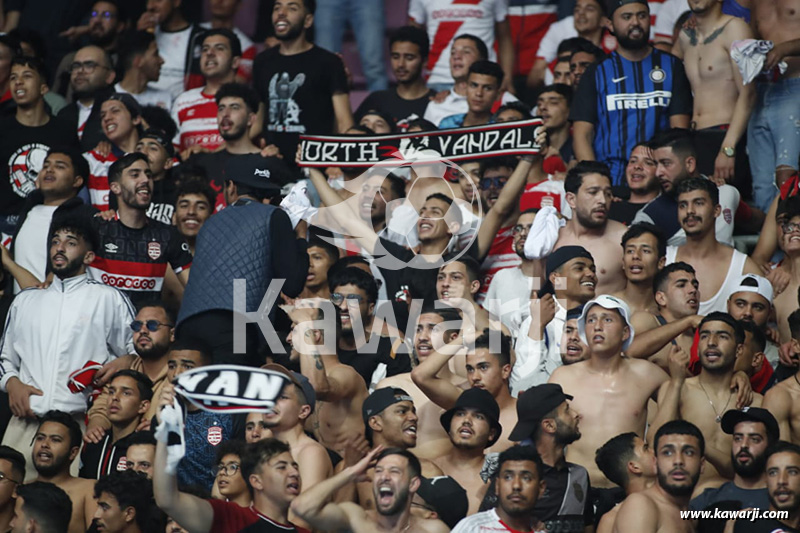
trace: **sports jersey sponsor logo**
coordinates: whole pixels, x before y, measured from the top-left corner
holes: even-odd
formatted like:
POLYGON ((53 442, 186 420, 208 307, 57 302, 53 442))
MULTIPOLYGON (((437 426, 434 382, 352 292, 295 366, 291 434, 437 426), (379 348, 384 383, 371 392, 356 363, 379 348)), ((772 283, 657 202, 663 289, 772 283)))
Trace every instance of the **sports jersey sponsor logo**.
POLYGON ((124 290, 140 290, 145 291, 156 290, 157 286, 160 290, 161 279, 121 275, 117 275, 106 273, 102 273, 100 279, 104 284, 124 290))
POLYGON ((147 252, 149 257, 154 261, 158 259, 161 255, 161 247, 160 243, 156 242, 148 242, 147 252))
POLYGON ((117 252, 119 248, 118 246, 112 243, 107 243, 105 246, 105 251, 108 253, 117 253, 117 252))
POLYGON ((455 19, 476 18, 484 18, 484 10, 472 8, 462 8, 460 9, 446 9, 434 10, 431 15, 431 19, 446 19, 451 20, 455 19))
POLYGON ((270 178, 270 171, 267 169, 255 169, 254 171, 254 175, 257 176, 268 178, 270 178))
POLYGON ((608 111, 612 111, 632 109, 647 109, 651 107, 668 107, 671 97, 671 91, 658 90, 646 93, 628 93, 609 95, 606 96, 606 103, 608 111))
POLYGON ((207 435, 207 440, 212 446, 216 446, 221 443, 222 439, 222 428, 218 426, 212 426, 208 428, 207 435))
POLYGON ((9 158, 8 163, 10 183, 14 192, 21 197, 25 197, 36 188, 35 183, 38 176, 42 169, 44 161, 49 150, 49 147, 40 143, 30 143, 22 146, 13 152, 9 158))

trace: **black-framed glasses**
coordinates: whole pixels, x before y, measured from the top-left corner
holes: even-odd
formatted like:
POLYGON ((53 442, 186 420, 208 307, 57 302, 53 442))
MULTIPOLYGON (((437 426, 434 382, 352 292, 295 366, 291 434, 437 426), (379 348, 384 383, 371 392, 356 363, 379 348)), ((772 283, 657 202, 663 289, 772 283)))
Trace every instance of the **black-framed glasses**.
POLYGON ((229 463, 227 464, 218 464, 216 472, 218 476, 223 473, 227 476, 232 478, 240 468, 240 464, 236 463, 229 463))
POLYGON ((109 67, 102 65, 97 62, 89 60, 91 61, 77 62, 73 62, 70 66, 70 72, 75 72, 81 70, 81 69, 91 74, 99 67, 101 68, 108 69, 109 67))
POLYGON ((514 235, 517 235, 523 233, 529 233, 532 226, 532 224, 528 224, 524 225, 522 224, 518 224, 513 227, 512 231, 514 235))
POLYGON ((332 293, 330 297, 330 301, 335 305, 340 305, 346 298, 349 302, 353 301, 359 304, 363 302, 364 298, 360 295, 356 294, 349 294, 345 295, 338 293, 332 293))
POLYGON ((137 320, 133 320, 130 325, 131 329, 135 332, 139 332, 144 324, 150 332, 157 332, 160 327, 173 327, 173 325, 171 324, 162 323, 156 320, 149 320, 145 321, 137 320))
POLYGON ((4 480, 6 480, 18 485, 22 483, 13 479, 9 477, 9 476, 2 472, 0 472, 0 483, 4 480))
POLYGON ((492 178, 481 178, 479 182, 480 189, 488 189, 492 187, 492 186, 497 189, 502 188, 508 180, 510 176, 500 176, 492 178))
POLYGON ((798 223, 784 222, 781 226, 783 232, 788 234, 789 233, 800 230, 800 223, 798 223))

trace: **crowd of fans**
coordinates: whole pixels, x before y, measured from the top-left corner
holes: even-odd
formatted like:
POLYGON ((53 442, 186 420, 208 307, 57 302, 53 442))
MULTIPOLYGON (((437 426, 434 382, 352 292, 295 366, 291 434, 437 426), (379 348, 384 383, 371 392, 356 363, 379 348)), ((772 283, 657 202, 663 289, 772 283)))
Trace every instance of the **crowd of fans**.
POLYGON ((79 1, 5 0, 0 25, 0 318, 0 532, 213 533, 312 531, 427 532, 799 532, 800 517, 800 0, 224 0, 83 0, 79 1), (527 127, 542 120, 524 155, 471 154, 456 163, 415 159, 441 129, 457 136, 527 127), (212 408, 185 395, 214 370, 223 377, 205 393, 237 397, 242 377, 261 370, 286 382, 263 409, 212 408), (303 161, 302 141, 306 135, 326 136, 348 147, 401 137, 393 165, 342 157, 326 168, 303 161), (340 54, 346 35, 354 36, 359 54, 340 54), (241 11, 254 20, 243 32, 241 11))

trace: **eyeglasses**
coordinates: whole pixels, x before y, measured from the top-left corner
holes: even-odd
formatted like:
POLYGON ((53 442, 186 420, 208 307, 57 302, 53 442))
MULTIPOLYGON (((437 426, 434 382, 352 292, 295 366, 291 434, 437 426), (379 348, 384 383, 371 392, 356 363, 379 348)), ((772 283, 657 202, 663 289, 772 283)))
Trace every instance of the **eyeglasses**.
POLYGON ((789 233, 800 230, 800 223, 794 223, 786 222, 781 225, 782 229, 783 232, 788 234, 789 233))
POLYGON ((510 176, 499 176, 492 178, 482 178, 479 183, 481 189, 488 189, 492 187, 492 186, 497 189, 502 188, 508 180, 510 176))
POLYGON ((234 476, 239 469, 240 469, 240 465, 237 463, 230 463, 228 464, 219 464, 217 467, 217 475, 223 474, 229 477, 234 476))
POLYGON ((76 72, 82 70, 90 74, 94 72, 98 67, 106 69, 109 69, 109 67, 100 64, 94 61, 87 61, 83 62, 75 62, 70 65, 70 72, 76 72))
POLYGON ((94 10, 93 12, 92 10, 90 17, 93 18, 101 17, 105 19, 110 19, 115 18, 116 15, 110 11, 100 11, 94 10))
POLYGON ((522 225, 523 224, 519 224, 515 226, 514 226, 512 230, 513 234, 516 235, 523 233, 529 233, 532 226, 532 224, 522 225))
POLYGON ((22 483, 13 479, 9 477, 5 474, 2 472, 0 472, 0 483, 4 480, 6 480, 18 485, 22 483))
POLYGON ((170 324, 161 323, 155 320, 149 320, 145 321, 137 320, 133 320, 130 325, 131 329, 135 332, 139 332, 144 324, 150 332, 156 332, 161 327, 174 327, 170 324))
POLYGON ((335 305, 339 305, 346 299, 349 301, 354 301, 359 304, 363 302, 364 298, 360 295, 356 294, 350 294, 344 295, 340 293, 332 293, 330 297, 330 301, 335 305))

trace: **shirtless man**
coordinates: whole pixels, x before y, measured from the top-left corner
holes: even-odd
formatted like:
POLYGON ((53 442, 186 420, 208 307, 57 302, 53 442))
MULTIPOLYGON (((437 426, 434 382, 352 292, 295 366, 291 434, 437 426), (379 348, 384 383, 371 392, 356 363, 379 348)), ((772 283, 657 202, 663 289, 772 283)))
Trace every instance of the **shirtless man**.
POLYGON ((511 371, 510 356, 510 345, 508 337, 501 337, 499 354, 490 349, 490 336, 485 333, 475 339, 474 348, 468 352, 463 343, 463 339, 460 335, 444 346, 435 346, 434 350, 425 361, 412 370, 411 375, 414 382, 431 401, 445 409, 453 409, 464 390, 450 381, 437 377, 441 369, 447 366, 451 358, 462 355, 466 351, 466 367, 469 386, 488 391, 500 407, 499 420, 506 429, 492 442, 490 452, 500 452, 512 445, 509 435, 517 420, 516 406, 517 400, 510 395, 509 380, 511 371))
POLYGON ((421 518, 410 513, 412 499, 420 484, 421 470, 419 462, 414 455, 405 450, 377 447, 356 464, 345 469, 337 475, 318 484, 297 497, 291 506, 291 510, 318 530, 331 531, 346 530, 355 533, 374 533, 378 532, 397 533, 409 531, 428 533, 443 533, 449 531, 448 527, 440 520, 421 518), (372 481, 372 490, 377 509, 368 511, 353 502, 328 503, 333 495, 341 488, 364 479, 374 460, 375 466, 372 481))
POLYGON ((474 313, 470 318, 470 322, 475 324, 478 332, 488 328, 501 329, 508 335, 508 331, 499 321, 491 319, 488 311, 476 303, 475 298, 481 286, 480 265, 469 256, 464 255, 460 257, 444 257, 445 264, 439 268, 436 285, 437 299, 446 305, 450 305, 466 313, 474 313))
POLYGON ((609 488, 613 486, 594 463, 595 451, 613 436, 632 431, 643 438, 647 419, 647 404, 649 399, 654 397, 660 386, 669 379, 667 374, 657 366, 647 361, 621 357, 621 352, 628 348, 634 333, 629 323, 630 312, 623 301, 608 295, 603 295, 587 303, 578 322, 579 331, 582 339, 589 347, 591 355, 588 360, 559 368, 551 375, 550 382, 559 384, 566 394, 573 396, 572 407, 582 415, 581 426, 581 437, 567 449, 567 461, 579 464, 588 469, 592 488, 609 488))
MULTIPOLYGON (((780 439, 800 444, 800 369, 794 376, 778 383, 764 395, 763 407, 771 412, 777 420, 780 428, 780 439)), ((789 315, 788 322, 791 333, 791 350, 795 353, 800 353, 800 308, 789 315)))
POLYGON ((644 311, 654 312, 658 308, 654 297, 653 280, 660 269, 664 266, 666 259, 666 241, 663 235, 656 226, 646 223, 639 223, 631 226, 624 234, 621 241, 623 252, 623 270, 626 280, 625 289, 613 295, 627 302, 632 313, 644 311))
MULTIPOLYGON (((688 25, 681 32, 671 52, 682 60, 694 95, 692 124, 695 131, 694 140, 698 155, 698 167, 700 172, 711 177, 719 184, 732 181, 734 177, 734 164, 739 160, 739 170, 746 172, 744 154, 735 153, 745 149, 744 143, 739 144, 745 133, 755 99, 755 88, 753 82, 744 86, 739 68, 730 55, 731 45, 734 41, 753 38, 752 31, 743 19, 723 14, 720 0, 691 0, 689 4, 696 24, 688 25)), ((740 179, 745 176, 735 176, 740 179)))
POLYGON ((639 312, 634 314, 631 321, 637 335, 630 349, 626 354, 632 357, 646 358, 666 370, 668 366, 668 361, 671 345, 677 345, 689 354, 694 340, 694 329, 699 323, 701 319, 698 314, 700 291, 694 268, 688 264, 681 261, 668 265, 658 272, 654 280, 655 298, 658 307, 656 312, 639 312))
POLYGON ((32 453, 32 462, 38 474, 36 481, 53 483, 67 493, 72 501, 72 517, 68 529, 69 533, 83 533, 91 526, 97 506, 94 497, 94 485, 96 480, 84 479, 70 475, 70 465, 79 453, 82 439, 80 428, 71 416, 61 411, 49 411, 40 420, 40 425, 35 435, 32 453))
MULTIPOLYGON (((292 346, 293 355, 299 354, 301 373, 308 378, 316 393, 318 402, 316 411, 317 421, 315 431, 321 444, 344 456, 346 445, 364 434, 364 425, 361 414, 361 406, 368 393, 364 380, 353 367, 342 364, 334 350, 329 353, 323 348, 324 339, 323 330, 312 329, 312 321, 323 319, 322 310, 316 308, 294 309, 289 315, 293 325, 292 331, 287 339, 292 346), (303 339, 306 345, 317 346, 304 350, 297 350, 303 339)), ((340 323, 338 312, 335 320, 340 323)))
POLYGON ((757 98, 748 127, 748 150, 753 177, 754 199, 757 206, 765 212, 776 195, 775 182, 780 186, 796 169, 800 152, 800 139, 796 134, 796 104, 800 88, 800 57, 797 57, 800 31, 800 2, 796 0, 752 0, 751 22, 756 38, 772 41, 777 46, 768 54, 767 67, 773 67, 781 60, 785 60, 789 67, 775 82, 759 81, 757 87, 757 98))
MULTIPOLYGON (((665 401, 667 384, 659 392, 659 410, 667 420, 680 418, 694 424, 701 429, 707 441, 706 457, 708 461, 696 489, 698 494, 707 488, 714 488, 734 476, 730 452, 732 443, 731 435, 723 432, 720 425, 723 414, 736 402, 736 394, 733 388, 736 360, 742 351, 745 335, 741 325, 726 313, 714 312, 705 317, 698 326, 699 334, 698 354, 701 367, 699 376, 687 378, 680 389, 678 402, 665 401)), ((753 394, 752 406, 759 407, 764 397, 758 394, 753 394)))
POLYGON ((693 491, 704 465, 704 437, 698 428, 689 422, 681 420, 674 420, 661 426, 654 439, 654 450, 656 459, 657 483, 646 489, 630 495, 619 508, 613 530, 614 533, 692 533, 694 529, 693 521, 681 519, 680 512, 687 509, 693 491))
POLYGON ((499 421, 499 407, 493 397, 485 389, 471 388, 462 393, 453 407, 444 413, 441 418, 441 423, 447 432, 453 445, 452 451, 435 459, 435 464, 447 475, 453 478, 467 491, 469 502, 468 515, 477 513, 489 485, 483 482, 480 474, 485 458, 485 451, 495 445, 503 429, 499 421))
MULTIPOLYGON (((594 461, 606 477, 624 489, 626 497, 632 494, 641 492, 653 485, 656 480, 656 469, 653 450, 642 438, 631 431, 617 436, 611 439, 598 449, 594 461)), ((617 505, 603 515, 597 526, 596 533, 612 533, 617 514, 621 506, 617 505)))
POLYGON ((686 244, 678 247, 670 245, 667 249, 667 265, 680 260, 690 264, 694 267, 700 286, 708 299, 699 303, 699 314, 706 315, 714 311, 725 311, 727 307, 727 299, 742 274, 760 274, 761 270, 755 262, 744 254, 718 241, 715 232, 715 222, 721 211, 719 203, 719 192, 717 186, 709 180, 701 178, 687 178, 677 183, 678 218, 687 238, 686 244))
POLYGON ((781 343, 789 342, 794 336, 790 330, 788 320, 789 315, 798 308, 798 290, 800 290, 800 243, 800 200, 790 199, 786 201, 787 211, 785 215, 785 221, 782 225, 781 247, 786 255, 780 267, 790 275, 790 281, 786 289, 775 297, 774 302, 777 324, 781 343))
POLYGON ((582 246, 590 252, 597 266, 598 283, 596 289, 597 294, 615 293, 624 289, 625 283, 621 258, 617 247, 625 231, 625 226, 607 218, 612 202, 611 178, 607 165, 593 161, 582 161, 568 171, 564 184, 567 202, 573 212, 573 217, 560 231, 555 248, 571 245, 582 246))
MULTIPOLYGON (((418 420, 413 400, 406 391, 399 388, 378 388, 365 400, 362 409, 365 421, 367 441, 374 447, 393 448, 408 450, 415 447, 418 441, 417 428, 418 420)), ((375 503, 373 497, 371 484, 367 482, 358 482, 357 487, 359 504, 366 510, 375 510, 375 503)), ((426 478, 432 478, 443 475, 442 470, 428 459, 420 459, 422 475, 426 478)), ((367 473, 370 478, 372 474, 371 468, 367 473)))
MULTIPOLYGON (((416 409, 417 421, 416 433, 417 437, 417 445, 411 451, 419 457, 428 459, 442 455, 451 448, 450 440, 440 422, 440 417, 445 411, 435 403, 413 382, 410 372, 385 378, 378 383, 376 389, 390 387, 404 389, 412 398, 416 409)), ((448 308, 436 309, 432 306, 423 308, 418 320, 413 341, 415 359, 420 365, 434 352, 434 344, 439 345, 450 341, 458 335, 461 319, 457 311, 448 308), (444 322, 453 329, 442 331, 438 325, 444 322), (436 335, 442 336, 441 340, 435 343, 432 339, 436 335)), ((462 390, 469 386, 466 380, 452 372, 447 364, 437 372, 436 377, 462 390)))

